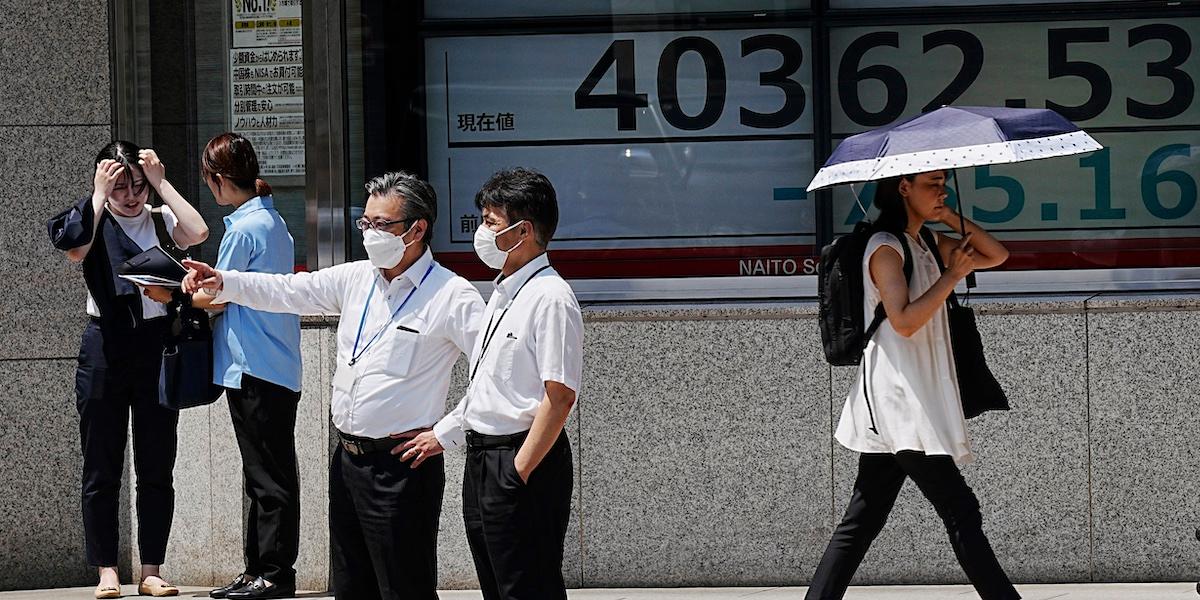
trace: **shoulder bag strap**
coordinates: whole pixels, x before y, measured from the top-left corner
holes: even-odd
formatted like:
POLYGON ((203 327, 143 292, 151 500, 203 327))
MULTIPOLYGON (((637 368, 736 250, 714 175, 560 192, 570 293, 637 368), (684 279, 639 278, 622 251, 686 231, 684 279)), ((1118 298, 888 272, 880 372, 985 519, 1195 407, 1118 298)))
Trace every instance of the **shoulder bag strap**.
MULTIPOLYGON (((931 230, 925 227, 921 227, 921 235, 926 244, 932 252, 940 272, 944 273, 946 270, 943 260, 940 254, 940 247, 938 243, 936 234, 931 230)), ((947 304, 956 309, 959 305, 956 292, 952 290, 947 299, 947 304)))

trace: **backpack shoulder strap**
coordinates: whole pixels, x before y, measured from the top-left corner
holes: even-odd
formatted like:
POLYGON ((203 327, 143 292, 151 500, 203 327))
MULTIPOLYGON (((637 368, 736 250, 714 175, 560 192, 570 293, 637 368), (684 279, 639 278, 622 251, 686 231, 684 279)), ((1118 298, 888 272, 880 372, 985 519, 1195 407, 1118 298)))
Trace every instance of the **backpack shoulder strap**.
MULTIPOLYGON (((926 227, 921 227, 921 236, 932 253, 934 257, 940 272, 944 273, 946 270, 943 260, 941 256, 936 234, 931 230, 926 227)), ((952 307, 957 307, 959 303, 956 292, 952 290, 947 299, 947 303, 952 307)))
POLYGON ((169 254, 178 260, 184 253, 177 245, 167 230, 165 219, 161 211, 163 207, 155 207, 151 209, 151 216, 159 245, 169 254))
POLYGON ((927 247, 930 249, 941 272, 945 272, 945 266, 942 258, 940 254, 940 250, 936 234, 931 230, 923 226, 920 231, 920 234, 927 247))
POLYGON ((910 246, 908 242, 908 237, 906 234, 902 234, 899 238, 903 247, 904 253, 904 260, 903 269, 906 281, 910 283, 913 272, 912 255, 910 246))

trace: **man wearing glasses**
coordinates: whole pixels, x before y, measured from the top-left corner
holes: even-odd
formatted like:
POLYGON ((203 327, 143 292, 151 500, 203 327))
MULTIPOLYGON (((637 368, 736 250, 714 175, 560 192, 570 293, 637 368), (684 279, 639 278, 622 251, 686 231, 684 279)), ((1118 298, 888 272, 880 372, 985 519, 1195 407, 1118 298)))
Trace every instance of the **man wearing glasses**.
POLYGON ((369 196, 362 219, 357 222, 369 258, 312 272, 280 275, 216 270, 201 262, 186 261, 190 271, 183 284, 186 292, 204 289, 215 295, 214 303, 230 302, 261 310, 301 314, 338 315, 337 362, 332 395, 332 419, 341 439, 330 467, 330 525, 334 597, 348 599, 436 599, 436 540, 444 486, 443 457, 431 455, 415 470, 399 460, 400 443, 435 424, 443 414, 452 367, 460 354, 472 350, 484 307, 480 293, 464 279, 436 263, 428 247, 436 217, 436 194, 429 184, 408 173, 398 172, 379 176, 365 185, 369 196))

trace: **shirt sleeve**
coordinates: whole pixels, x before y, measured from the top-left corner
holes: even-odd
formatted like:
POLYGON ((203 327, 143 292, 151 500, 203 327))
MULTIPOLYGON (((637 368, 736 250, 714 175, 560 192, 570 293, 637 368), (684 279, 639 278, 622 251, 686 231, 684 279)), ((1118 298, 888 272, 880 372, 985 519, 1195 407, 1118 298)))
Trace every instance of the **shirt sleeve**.
POLYGON ((465 394, 454 409, 433 426, 434 435, 445 450, 465 446, 465 433, 462 428, 462 418, 466 400, 465 394))
POLYGON ((85 197, 74 206, 60 213, 48 221, 47 225, 49 237, 54 247, 60 250, 70 250, 92 242, 95 215, 90 197, 85 197))
POLYGON ((534 350, 536 365, 542 381, 556 381, 578 393, 581 382, 583 359, 582 355, 583 327, 581 311, 575 303, 560 299, 547 299, 540 304, 534 314, 534 350))
POLYGON ((235 303, 255 310, 304 315, 340 315, 347 282, 353 274, 351 263, 313 272, 304 272, 288 274, 254 273, 222 270, 223 288, 214 299, 215 303, 235 303))
POLYGON ((455 290, 451 303, 450 310, 446 325, 449 329, 446 334, 458 348, 469 358, 473 350, 480 327, 485 305, 479 292, 470 283, 465 283, 461 289, 455 290))
POLYGON ((236 230, 226 230, 219 247, 217 261, 214 267, 218 270, 247 271, 255 248, 254 240, 250 236, 236 230))

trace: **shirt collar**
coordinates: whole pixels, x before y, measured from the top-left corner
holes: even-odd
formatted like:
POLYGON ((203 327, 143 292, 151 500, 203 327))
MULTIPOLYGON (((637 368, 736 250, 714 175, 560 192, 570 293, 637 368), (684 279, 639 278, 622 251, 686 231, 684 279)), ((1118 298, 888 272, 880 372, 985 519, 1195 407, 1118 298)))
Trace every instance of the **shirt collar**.
POLYGON ((389 282, 384 278, 381 271, 377 268, 375 270, 377 276, 385 287, 403 278, 407 278, 415 289, 419 286, 426 273, 429 269, 433 261, 431 250, 427 246, 424 253, 412 265, 393 280, 389 282))
POLYGON ((496 289, 507 295, 523 286, 535 273, 544 267, 548 267, 550 264, 547 252, 543 252, 508 277, 498 276, 495 281, 496 289))
POLYGON ((240 206, 232 213, 226 216, 223 220, 227 229, 233 223, 258 210, 269 209, 273 209, 273 199, 271 195, 265 196, 256 196, 248 200, 240 206))

